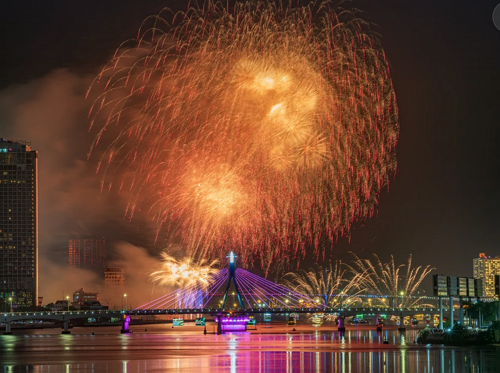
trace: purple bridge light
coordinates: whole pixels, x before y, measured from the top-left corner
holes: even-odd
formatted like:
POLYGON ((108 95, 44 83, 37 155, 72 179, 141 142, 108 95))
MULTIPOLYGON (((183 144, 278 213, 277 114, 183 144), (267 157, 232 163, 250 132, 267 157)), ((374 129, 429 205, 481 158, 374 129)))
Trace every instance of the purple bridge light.
MULTIPOLYGON (((221 318, 222 330, 223 332, 228 331, 246 331, 247 329, 247 325, 250 319, 248 316, 239 316, 235 317, 227 316, 229 317, 222 316, 221 318)), ((221 316, 217 316, 215 319, 216 322, 218 322, 218 318, 221 316)))

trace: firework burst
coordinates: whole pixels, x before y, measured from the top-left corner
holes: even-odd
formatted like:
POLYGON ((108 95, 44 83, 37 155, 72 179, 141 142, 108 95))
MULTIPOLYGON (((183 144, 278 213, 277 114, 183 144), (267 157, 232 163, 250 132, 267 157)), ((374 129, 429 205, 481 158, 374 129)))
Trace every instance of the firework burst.
POLYGON ((307 271, 303 270, 288 273, 283 277, 282 284, 300 294, 306 295, 310 298, 315 300, 328 307, 341 308, 360 301, 359 294, 366 289, 360 287, 361 283, 362 274, 357 274, 348 279, 346 275, 348 272, 345 266, 340 262, 335 262, 335 264, 330 263, 328 267, 323 267, 316 264, 307 271))
POLYGON ((92 122, 99 126, 93 149, 102 141, 108 144, 99 167, 103 175, 103 187, 130 190, 132 196, 127 213, 130 218, 139 206, 148 206, 158 225, 158 232, 184 244, 189 254, 201 257, 224 255, 231 248, 237 250, 243 263, 253 262, 257 257, 264 266, 302 256, 309 246, 319 255, 322 240, 333 242, 338 235, 346 234, 354 220, 371 216, 379 193, 396 169, 395 150, 399 130, 394 90, 383 50, 367 24, 353 12, 332 7, 328 1, 307 6, 254 2, 237 3, 232 10, 210 0, 201 7, 192 7, 186 12, 166 16, 164 12, 145 21, 137 39, 123 45, 93 83, 91 90, 101 90, 91 110, 92 122))
MULTIPOLYGON (((392 307, 399 307, 406 308, 418 306, 423 306, 424 297, 420 296, 419 289, 422 282, 434 268, 429 265, 412 268, 412 255, 409 256, 407 264, 396 265, 391 254, 391 261, 387 263, 382 263, 379 257, 375 254, 373 255, 375 259, 373 262, 368 259, 361 259, 353 254, 355 259, 350 267, 352 273, 360 278, 360 285, 370 294, 382 296, 387 296, 392 303, 392 307)), ((380 302, 383 298, 375 298, 373 299, 380 302)), ((391 306, 390 304, 381 303, 382 306, 391 306)))
POLYGON ((186 258, 180 261, 177 260, 171 256, 166 252, 162 252, 161 257, 162 263, 160 268, 149 275, 153 283, 157 285, 170 287, 174 286, 179 287, 187 287, 193 285, 198 289, 206 288, 218 270, 214 268, 216 261, 209 263, 202 260, 198 263, 194 263, 191 258, 186 258))

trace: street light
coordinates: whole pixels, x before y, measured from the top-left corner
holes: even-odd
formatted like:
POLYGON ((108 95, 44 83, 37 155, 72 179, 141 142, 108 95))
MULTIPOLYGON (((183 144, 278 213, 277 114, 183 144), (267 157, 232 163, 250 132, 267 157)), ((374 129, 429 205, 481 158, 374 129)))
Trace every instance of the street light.
POLYGON ((10 307, 10 312, 14 312, 12 310, 12 299, 13 301, 12 297, 9 297, 10 307))
POLYGON ((69 295, 66 296, 67 304, 67 310, 69 313, 69 295))
POLYGON ((123 294, 122 301, 122 309, 125 310, 126 310, 127 306, 127 294, 123 294), (125 302, 125 306, 124 308, 124 304, 125 302))

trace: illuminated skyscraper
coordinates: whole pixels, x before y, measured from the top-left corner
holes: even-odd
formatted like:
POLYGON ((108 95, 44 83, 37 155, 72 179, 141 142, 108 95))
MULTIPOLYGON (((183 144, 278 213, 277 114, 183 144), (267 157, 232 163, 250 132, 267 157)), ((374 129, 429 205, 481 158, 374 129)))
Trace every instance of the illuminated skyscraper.
POLYGON ((478 258, 473 259, 474 273, 474 278, 481 279, 483 280, 485 295, 488 297, 495 297, 495 275, 500 275, 500 256, 493 258, 488 256, 484 253, 480 253, 478 258))
POLYGON ((106 267, 106 242, 105 238, 76 238, 69 240, 69 266, 77 268, 81 268, 94 271, 102 275, 106 267))
POLYGON ((70 267, 81 268, 81 262, 82 264, 81 255, 81 246, 82 240, 80 239, 70 239, 69 242, 69 265, 70 267))
POLYGON ((38 298, 38 152, 31 149, 30 144, 26 142, 0 139, 0 310, 4 311, 4 305, 12 303, 14 308, 36 306, 38 298))

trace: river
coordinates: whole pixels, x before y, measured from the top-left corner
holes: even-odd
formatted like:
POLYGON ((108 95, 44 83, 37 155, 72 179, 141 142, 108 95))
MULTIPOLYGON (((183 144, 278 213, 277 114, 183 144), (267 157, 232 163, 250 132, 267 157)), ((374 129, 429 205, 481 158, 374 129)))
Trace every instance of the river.
POLYGON ((322 373, 331 372, 354 373, 408 373, 412 372, 433 373, 481 373, 500 372, 500 346, 472 347, 423 346, 415 343, 418 330, 409 330, 402 335, 396 330, 384 330, 381 334, 374 331, 372 326, 350 327, 342 337, 333 326, 314 327, 305 325, 293 327, 276 324, 269 326, 258 325, 256 331, 219 335, 210 334, 215 328, 210 323, 207 327, 208 335, 203 335, 203 327, 187 326, 172 329, 171 324, 148 326, 134 326, 132 335, 120 334, 118 327, 73 328, 70 335, 61 335, 61 329, 27 330, 15 330, 12 336, 0 336, 0 372, 76 372, 80 373, 91 372, 124 373, 141 372, 218 373, 322 373))

